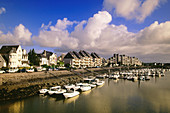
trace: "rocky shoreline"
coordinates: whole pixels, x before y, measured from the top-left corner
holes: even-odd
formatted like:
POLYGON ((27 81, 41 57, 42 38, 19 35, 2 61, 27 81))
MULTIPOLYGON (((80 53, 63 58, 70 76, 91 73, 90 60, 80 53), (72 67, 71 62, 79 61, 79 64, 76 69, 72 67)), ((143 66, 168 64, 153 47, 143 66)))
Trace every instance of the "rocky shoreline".
POLYGON ((42 88, 48 88, 57 85, 63 86, 64 85, 70 83, 82 82, 83 80, 83 76, 94 75, 98 73, 103 73, 108 72, 108 69, 98 68, 97 68, 86 70, 81 69, 70 71, 65 70, 61 71, 40 72, 28 73, 15 73, 1 74, 0 77, 0 102, 4 101, 20 99, 29 97, 38 94, 38 90, 42 88))

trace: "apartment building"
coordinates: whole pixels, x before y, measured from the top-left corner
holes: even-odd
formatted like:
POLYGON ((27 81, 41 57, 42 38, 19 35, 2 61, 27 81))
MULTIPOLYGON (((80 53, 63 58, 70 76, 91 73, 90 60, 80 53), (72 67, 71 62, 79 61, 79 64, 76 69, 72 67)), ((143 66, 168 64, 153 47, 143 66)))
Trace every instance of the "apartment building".
POLYGON ((1 60, 1 62, 5 62, 4 61, 6 62, 6 67, 13 68, 21 67, 25 67, 29 66, 28 63, 29 63, 28 60, 28 56, 26 52, 26 50, 22 49, 20 45, 8 45, 6 46, 2 46, 0 50, 0 53, 2 57, 0 58, 4 60, 1 60))
POLYGON ((81 59, 77 52, 73 51, 71 51, 67 53, 64 58, 64 63, 65 65, 68 64, 72 67, 75 68, 80 68, 81 66, 81 59), (77 55, 76 56, 76 54, 77 54, 77 55))
POLYGON ((80 54, 82 58, 81 62, 81 66, 85 68, 88 67, 93 67, 94 66, 93 57, 87 52, 83 50, 80 50, 79 53, 80 54))
POLYGON ((98 54, 94 53, 90 54, 87 52, 83 50, 78 51, 80 52, 72 51, 68 52, 65 56, 64 59, 64 63, 66 64, 70 64, 71 67, 80 68, 92 67, 101 66, 102 64, 102 60, 101 56, 100 58, 98 54))
POLYGON ((140 65, 138 66, 142 65, 142 63, 138 58, 134 57, 132 57, 125 55, 114 54, 113 56, 108 59, 108 63, 111 65, 109 66, 112 66, 125 65, 123 66, 137 65, 135 66, 140 65))
POLYGON ((92 58, 93 56, 94 67, 98 66, 101 67, 102 65, 102 59, 97 53, 93 52, 91 54, 92 58))

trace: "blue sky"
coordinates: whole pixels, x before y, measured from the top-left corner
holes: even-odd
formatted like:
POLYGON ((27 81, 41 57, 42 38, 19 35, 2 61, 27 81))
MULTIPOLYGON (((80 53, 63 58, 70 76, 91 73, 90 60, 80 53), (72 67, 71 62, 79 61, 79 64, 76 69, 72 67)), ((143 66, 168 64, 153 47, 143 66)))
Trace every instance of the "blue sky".
POLYGON ((168 53, 170 36, 167 32, 170 31, 169 27, 170 13, 169 15, 170 7, 170 1, 166 0, 154 0, 154 2, 149 2, 153 0, 127 0, 128 4, 125 0, 115 1, 117 0, 0 0, 0 7, 0 45, 9 44, 20 44, 28 50, 31 48, 35 48, 39 52, 45 49, 59 53, 66 52, 71 50, 75 50, 84 49, 90 52, 95 51, 102 56, 106 58, 110 57, 114 53, 126 54, 132 56, 136 56, 145 62, 170 62, 170 61, 167 57, 170 53, 168 53), (159 33, 162 29, 164 31, 161 36, 157 35, 156 39, 154 39, 155 35, 154 36, 155 32, 159 33), (81 26, 81 22, 84 29, 75 30, 77 25, 81 26), (41 28, 42 24, 48 28, 46 29, 45 27, 41 28), (154 24, 154 30, 150 29, 153 27, 152 24, 154 24), (6 11, 1 11, 2 7, 6 11), (65 22, 63 18, 67 18, 65 22), (49 21, 51 23, 48 27, 49 21), (147 4, 144 7, 144 3, 147 4), (61 20, 61 23, 57 22, 61 20), (85 21, 83 24, 83 19, 85 21), (129 7, 128 3, 130 3, 129 7), (149 7, 154 6, 151 8, 149 7), (101 11, 102 13, 98 12, 101 11))

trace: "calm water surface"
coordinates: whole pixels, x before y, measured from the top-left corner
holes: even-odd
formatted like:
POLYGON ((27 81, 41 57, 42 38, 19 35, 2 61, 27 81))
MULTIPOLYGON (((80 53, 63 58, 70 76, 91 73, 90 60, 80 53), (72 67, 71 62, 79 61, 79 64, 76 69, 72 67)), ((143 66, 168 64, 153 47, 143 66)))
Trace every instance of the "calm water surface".
POLYGON ((104 86, 95 88, 90 91, 82 93, 80 95, 73 98, 69 99, 66 100, 59 96, 55 97, 51 97, 47 95, 45 96, 40 95, 25 99, 13 102, 9 102, 4 104, 0 103, 0 113, 170 113, 170 72, 167 72, 165 76, 166 77, 157 78, 153 78, 149 81, 134 82, 125 80, 117 80, 117 81, 109 79, 105 79, 106 82, 104 86))

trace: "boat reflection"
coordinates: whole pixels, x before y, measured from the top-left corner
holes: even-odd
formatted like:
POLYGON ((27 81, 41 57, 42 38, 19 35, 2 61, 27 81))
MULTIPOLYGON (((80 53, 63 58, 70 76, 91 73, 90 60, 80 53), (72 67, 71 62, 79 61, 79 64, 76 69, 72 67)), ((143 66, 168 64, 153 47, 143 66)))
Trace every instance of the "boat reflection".
POLYGON ((82 95, 86 95, 90 94, 91 90, 87 90, 89 91, 81 92, 82 95))
POLYGON ((64 103, 68 103, 66 104, 74 102, 79 98, 79 95, 76 96, 71 98, 65 99, 64 98, 64 103))

